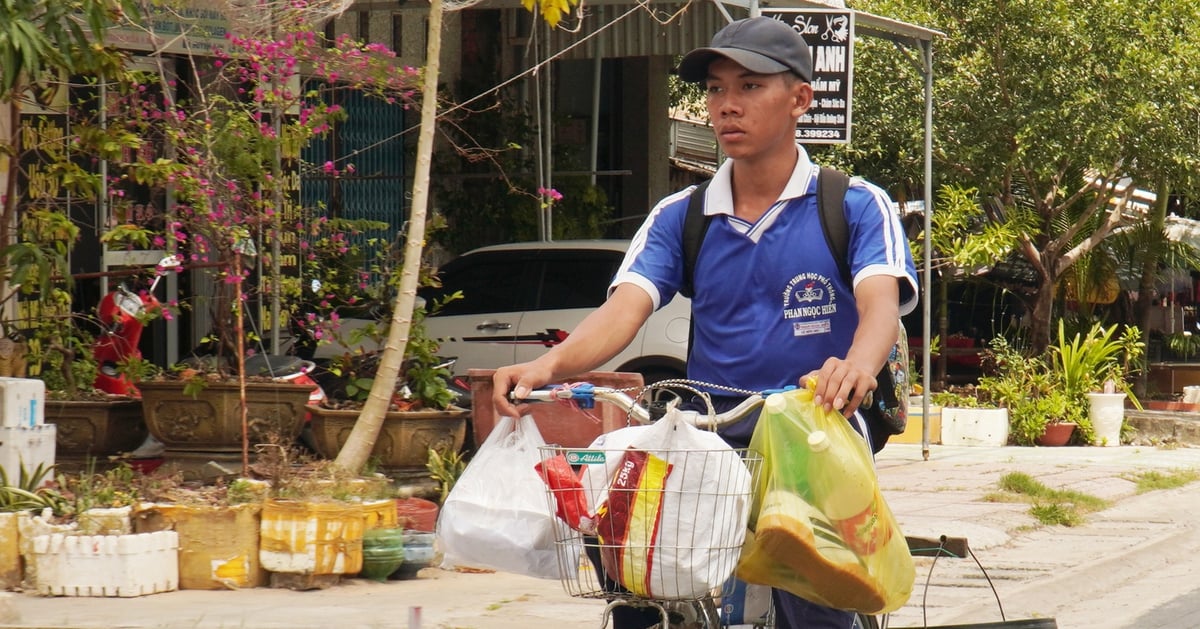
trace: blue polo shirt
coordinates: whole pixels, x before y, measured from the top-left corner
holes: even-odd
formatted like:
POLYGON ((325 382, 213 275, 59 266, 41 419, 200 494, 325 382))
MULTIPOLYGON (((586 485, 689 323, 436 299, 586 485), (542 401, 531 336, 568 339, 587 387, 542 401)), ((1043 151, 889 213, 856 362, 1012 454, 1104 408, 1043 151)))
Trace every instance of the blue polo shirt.
MULTIPOLYGON (((734 216, 730 182, 732 161, 726 161, 718 170, 706 192, 705 213, 714 216, 702 246, 694 273, 695 294, 693 301, 694 340, 687 372, 690 379, 757 391, 795 384, 801 376, 820 367, 829 356, 845 357, 859 320, 852 287, 845 283, 824 238, 817 207, 816 182, 818 170, 802 147, 798 146, 799 158, 790 180, 775 204, 753 225, 734 216)), ((854 178, 846 195, 845 209, 849 228, 849 261, 854 284, 874 275, 895 276, 900 282, 901 314, 909 313, 917 303, 917 277, 905 234, 884 190, 863 180, 854 178)), ((683 282, 683 228, 691 187, 664 198, 651 212, 633 239, 612 287, 625 283, 637 284, 649 294, 657 308, 669 302, 683 282)))

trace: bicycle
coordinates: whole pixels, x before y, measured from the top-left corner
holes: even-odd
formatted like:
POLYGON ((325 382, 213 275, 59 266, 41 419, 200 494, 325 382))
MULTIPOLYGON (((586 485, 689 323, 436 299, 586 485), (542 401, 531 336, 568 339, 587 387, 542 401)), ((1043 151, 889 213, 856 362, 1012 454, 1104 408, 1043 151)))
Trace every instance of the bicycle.
MULTIPOLYGON (((640 595, 618 586, 604 574, 607 570, 595 556, 618 551, 612 544, 604 544, 574 529, 562 527, 556 544, 563 576, 562 585, 568 594, 575 597, 605 599, 609 601, 603 612, 600 629, 605 629, 616 608, 623 606, 655 610, 661 620, 660 628, 701 629, 732 626, 726 621, 733 608, 722 603, 732 594, 735 581, 731 578, 740 548, 740 539, 736 548, 710 548, 712 540, 691 538, 688 546, 669 550, 692 552, 718 551, 719 559, 728 561, 728 554, 719 551, 732 551, 732 562, 720 567, 724 574, 719 586, 681 596, 640 595)), ((747 396, 741 403, 722 413, 716 413, 706 396, 693 385, 713 386, 684 380, 667 380, 644 387, 633 397, 625 392, 634 390, 599 387, 586 383, 543 388, 516 402, 557 402, 574 404, 583 409, 592 409, 597 401, 616 405, 628 414, 630 424, 648 424, 662 415, 661 409, 649 409, 638 402, 652 390, 691 390, 707 403, 708 412, 674 410, 677 420, 695 426, 713 430, 745 419, 758 409, 772 391, 755 392, 716 387, 747 396)), ((562 456, 570 463, 580 466, 609 461, 609 456, 624 456, 624 449, 600 452, 593 448, 565 448, 547 445, 543 450, 543 459, 562 456)), ((684 464, 709 466, 716 457, 714 451, 671 451, 675 456, 684 455, 684 464)), ((748 493, 756 484, 761 457, 752 450, 734 450, 755 479, 746 489, 748 493)), ((853 629, 879 629, 880 623, 874 616, 858 613, 854 620, 853 629)), ((551 511, 560 510, 563 489, 547 485, 551 511)), ((587 505, 597 505, 608 487, 600 482, 592 486, 587 505)), ((664 550, 651 539, 633 552, 643 557, 664 550)), ((768 611, 763 617, 746 626, 762 629, 774 627, 773 611, 768 611)), ((723 478, 712 479, 721 487, 723 478)), ((622 550, 630 551, 626 543, 622 550)), ((718 466, 719 473, 727 472, 718 466)))

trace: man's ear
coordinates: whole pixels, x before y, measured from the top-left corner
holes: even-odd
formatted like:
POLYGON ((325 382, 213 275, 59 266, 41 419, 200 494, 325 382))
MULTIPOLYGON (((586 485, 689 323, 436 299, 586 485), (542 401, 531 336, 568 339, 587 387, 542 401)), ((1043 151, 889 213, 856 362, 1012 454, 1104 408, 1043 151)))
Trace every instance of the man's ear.
POLYGON ((810 83, 798 81, 793 86, 795 102, 792 114, 796 117, 802 116, 811 106, 814 96, 814 92, 810 83))

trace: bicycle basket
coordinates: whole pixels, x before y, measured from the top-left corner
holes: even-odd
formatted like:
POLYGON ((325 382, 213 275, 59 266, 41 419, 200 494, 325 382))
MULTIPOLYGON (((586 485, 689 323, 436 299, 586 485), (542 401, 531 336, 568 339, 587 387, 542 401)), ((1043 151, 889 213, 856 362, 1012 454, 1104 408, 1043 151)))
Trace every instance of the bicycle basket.
POLYGON ((548 481, 549 506, 575 528, 559 527, 562 534, 556 541, 565 592, 573 596, 589 598, 643 598, 661 600, 698 600, 720 595, 733 572, 741 551, 761 458, 752 451, 731 449, 716 435, 666 418, 653 425, 629 427, 603 436, 588 449, 543 448, 542 476, 551 468, 559 469, 555 482, 548 481))

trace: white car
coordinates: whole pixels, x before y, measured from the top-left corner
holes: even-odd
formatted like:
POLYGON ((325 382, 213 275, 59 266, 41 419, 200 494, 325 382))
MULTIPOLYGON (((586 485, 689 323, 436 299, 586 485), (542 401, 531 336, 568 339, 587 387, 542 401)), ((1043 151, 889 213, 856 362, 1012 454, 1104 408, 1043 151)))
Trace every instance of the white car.
MULTIPOLYGON (((464 374, 469 368, 495 368, 535 358, 561 342, 591 312, 605 301, 609 285, 623 258, 629 242, 622 240, 582 240, 578 241, 532 242, 490 246, 470 251, 439 268, 442 289, 423 289, 419 294, 427 300, 461 291, 464 298, 448 302, 441 311, 425 320, 428 336, 440 340, 440 355, 457 357, 454 372, 464 374)), ((630 346, 597 370, 639 372, 647 383, 685 375, 690 318, 690 301, 679 296, 651 315, 630 346)))

